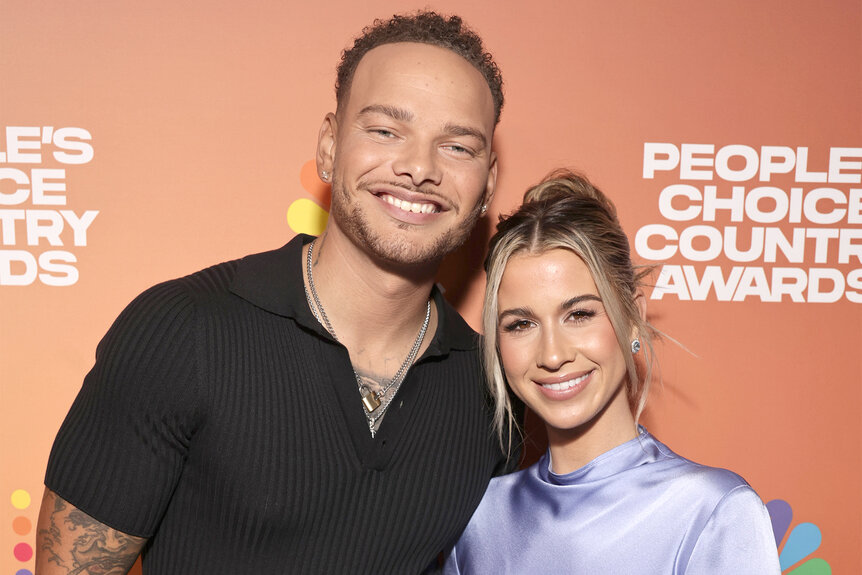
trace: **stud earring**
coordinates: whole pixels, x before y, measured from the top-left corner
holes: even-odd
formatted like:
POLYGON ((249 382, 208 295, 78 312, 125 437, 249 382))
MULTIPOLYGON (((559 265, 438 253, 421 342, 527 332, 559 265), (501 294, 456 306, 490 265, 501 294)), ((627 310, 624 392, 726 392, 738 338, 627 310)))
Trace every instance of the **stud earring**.
POLYGON ((637 338, 632 341, 631 346, 631 350, 633 354, 637 354, 641 348, 641 344, 637 338))
POLYGON ((326 171, 322 171, 321 174, 321 179, 324 181, 328 182, 329 180, 329 173, 326 171))
POLYGON ((488 206, 485 204, 481 206, 481 215, 484 215, 487 211, 488 206))

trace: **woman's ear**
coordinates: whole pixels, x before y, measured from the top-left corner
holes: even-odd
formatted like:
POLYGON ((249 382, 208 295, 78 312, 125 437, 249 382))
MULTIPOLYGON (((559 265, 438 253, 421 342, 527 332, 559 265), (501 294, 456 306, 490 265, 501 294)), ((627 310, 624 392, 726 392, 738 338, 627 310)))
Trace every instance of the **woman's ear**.
MULTIPOLYGON (((646 322, 646 318, 647 308, 646 298, 642 292, 638 290, 638 292, 634 299, 634 302, 637 308, 639 316, 640 316, 641 322, 646 322)), ((639 335, 637 328, 633 326, 632 331, 630 335, 630 340, 638 339, 639 335)))
POLYGON ((635 303, 638 309, 640 317, 642 321, 646 321, 647 311, 647 305, 646 298, 642 291, 638 291, 638 292, 635 298, 635 303))

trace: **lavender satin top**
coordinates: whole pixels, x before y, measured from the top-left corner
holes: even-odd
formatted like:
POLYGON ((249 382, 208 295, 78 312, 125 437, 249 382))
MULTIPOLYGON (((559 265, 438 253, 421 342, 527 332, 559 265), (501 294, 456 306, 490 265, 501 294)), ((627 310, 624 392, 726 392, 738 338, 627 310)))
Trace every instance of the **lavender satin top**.
POLYGON ((707 467, 682 458, 641 428, 640 436, 609 451, 572 473, 558 475, 550 471, 550 453, 528 469, 493 479, 465 531, 447 559, 444 571, 447 575, 460 574, 707 574, 759 575, 780 574, 777 550, 768 513, 758 495, 741 477, 727 470, 707 467))

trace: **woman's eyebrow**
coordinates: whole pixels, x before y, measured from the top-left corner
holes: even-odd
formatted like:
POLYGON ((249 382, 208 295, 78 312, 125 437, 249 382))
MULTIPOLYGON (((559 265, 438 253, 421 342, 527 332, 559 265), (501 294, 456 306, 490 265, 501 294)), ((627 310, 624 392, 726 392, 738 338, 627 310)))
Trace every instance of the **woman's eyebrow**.
POLYGON ((502 318, 509 315, 520 316, 526 316, 530 317, 534 314, 530 308, 519 307, 521 308, 511 308, 501 311, 498 315, 498 319, 502 318))
MULTIPOLYGON (((560 311, 564 311, 570 308, 586 301, 595 301, 601 303, 601 298, 594 294, 583 294, 571 298, 561 303, 559 307, 560 311)), ((521 316, 525 316, 529 317, 533 316, 533 312, 531 308, 527 307, 517 307, 503 310, 498 314, 498 318, 502 318, 509 315, 521 316)))
POLYGON ((582 295, 576 296, 565 301, 560 305, 560 310, 563 311, 579 304, 586 301, 596 301, 600 303, 602 302, 601 298, 594 294, 584 294, 582 295))

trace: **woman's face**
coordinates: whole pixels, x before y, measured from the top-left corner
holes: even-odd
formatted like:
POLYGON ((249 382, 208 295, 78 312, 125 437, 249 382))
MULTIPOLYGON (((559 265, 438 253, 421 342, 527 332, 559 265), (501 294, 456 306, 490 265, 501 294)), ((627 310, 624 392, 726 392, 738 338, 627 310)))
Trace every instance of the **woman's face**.
POLYGON ((498 290, 498 334, 499 350, 506 378, 513 391, 545 422, 550 432, 576 430, 590 422, 589 430, 612 429, 615 425, 633 429, 633 420, 624 389, 626 374, 625 359, 588 267, 577 255, 566 249, 554 249, 540 254, 520 253, 510 257, 498 290))

